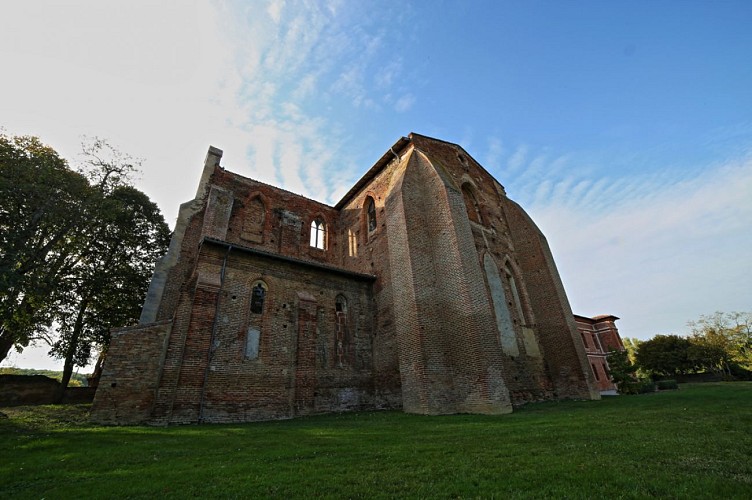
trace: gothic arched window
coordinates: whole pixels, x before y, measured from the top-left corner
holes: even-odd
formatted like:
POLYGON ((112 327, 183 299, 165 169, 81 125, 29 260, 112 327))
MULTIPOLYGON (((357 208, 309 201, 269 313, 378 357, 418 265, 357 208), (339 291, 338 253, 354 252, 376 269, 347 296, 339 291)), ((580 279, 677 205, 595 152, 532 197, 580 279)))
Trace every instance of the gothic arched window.
POLYGON ((507 280, 511 289, 512 295, 513 305, 517 313, 519 320, 523 325, 527 323, 525 315, 523 309, 522 303, 520 295, 513 272, 510 266, 507 264, 505 267, 505 272, 507 280))
POLYGON ((468 216, 471 221, 481 224, 483 223, 482 218, 480 211, 480 207, 470 185, 466 183, 462 187, 462 192, 468 216))
POLYGON ((357 257, 357 238, 356 233, 349 229, 348 230, 348 255, 351 257, 357 257))
POLYGON ((311 225, 310 246, 316 248, 321 249, 325 249, 326 233, 326 228, 325 223, 321 220, 317 219, 312 221, 311 225))
POLYGON ((265 219, 265 206, 263 201, 260 196, 256 196, 248 202, 241 235, 243 239, 259 243, 263 242, 263 231, 265 219))
POLYGON ((376 211, 375 202, 373 198, 369 196, 366 201, 366 205, 367 221, 368 232, 371 232, 375 230, 377 226, 376 215, 376 211))
POLYGON ((251 315, 246 333, 245 352, 245 358, 251 360, 258 359, 259 355, 260 337, 263 318, 264 303, 268 289, 266 284, 262 281, 255 281, 251 288, 251 298, 250 309, 251 315))
POLYGON ((264 303, 266 292, 266 288, 263 284, 259 282, 252 288, 251 297, 251 312, 255 314, 262 314, 263 312, 264 303))

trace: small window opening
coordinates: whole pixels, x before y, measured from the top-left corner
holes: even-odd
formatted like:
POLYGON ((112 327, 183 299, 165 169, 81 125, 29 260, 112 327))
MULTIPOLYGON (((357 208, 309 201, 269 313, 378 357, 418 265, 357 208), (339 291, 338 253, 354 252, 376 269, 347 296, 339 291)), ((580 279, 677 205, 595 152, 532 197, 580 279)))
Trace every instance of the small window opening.
POLYGON ((367 202, 367 213, 368 231, 371 232, 375 230, 377 226, 375 202, 372 197, 368 197, 367 202))
POLYGON ((600 379, 597 369, 595 365, 596 364, 591 363, 591 366, 595 377, 598 382, 600 379))
POLYGON ((350 229, 348 229, 348 255, 351 257, 357 257, 357 238, 355 233, 350 229))
POLYGON ((318 220, 314 220, 311 224, 310 246, 316 248, 321 249, 325 249, 326 227, 323 221, 318 220))
POLYGON ((262 284, 259 283, 254 286, 252 290, 251 301, 251 312, 255 314, 263 314, 263 309, 266 291, 262 284))

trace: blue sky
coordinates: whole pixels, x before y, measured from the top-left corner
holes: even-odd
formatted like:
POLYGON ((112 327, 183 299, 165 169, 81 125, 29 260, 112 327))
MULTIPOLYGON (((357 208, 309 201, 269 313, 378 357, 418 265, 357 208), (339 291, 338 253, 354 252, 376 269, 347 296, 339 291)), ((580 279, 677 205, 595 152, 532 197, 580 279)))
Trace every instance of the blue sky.
MULTIPOLYGON (((617 314, 622 336, 648 338, 658 333, 688 333, 686 322, 713 311, 752 310, 752 48, 752 3, 745 1, 486 1, 376 2, 320 1, 152 2, 3 2, 0 17, 9 20, 0 34, 0 52, 5 70, 0 83, 0 124, 8 134, 36 134, 74 162, 82 135, 105 137, 125 151, 145 160, 138 186, 158 202, 171 225, 180 204, 193 196, 208 145, 223 149, 226 168, 332 204, 401 136, 413 131, 460 144, 505 186, 510 197, 523 205, 547 235, 574 312, 586 315, 617 314)), ((28 352, 9 361, 20 366, 43 363, 28 352)))

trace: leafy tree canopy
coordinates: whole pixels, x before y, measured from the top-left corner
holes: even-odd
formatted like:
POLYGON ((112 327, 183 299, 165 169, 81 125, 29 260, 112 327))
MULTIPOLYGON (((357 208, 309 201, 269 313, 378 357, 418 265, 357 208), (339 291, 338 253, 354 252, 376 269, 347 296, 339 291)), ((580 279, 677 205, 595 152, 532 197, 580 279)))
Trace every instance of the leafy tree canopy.
POLYGON ((720 311, 710 315, 703 315, 697 320, 688 323, 692 331, 690 338, 697 351, 692 354, 701 359, 709 369, 725 372, 729 376, 734 366, 738 366, 744 370, 752 371, 752 312, 737 312, 725 313, 720 311))
POLYGON ((53 344, 52 355, 66 359, 62 381, 66 386, 75 365, 82 366, 88 363, 94 348, 107 349, 110 328, 136 322, 155 261, 167 249, 169 230, 158 208, 147 196, 130 185, 130 176, 137 170, 138 162, 99 139, 89 140, 83 147, 84 163, 75 171, 52 149, 33 137, 8 137, 0 134, 0 360, 4 359, 12 347, 20 349, 41 338, 53 344))
POLYGON ((49 316, 50 297, 57 284, 58 277, 70 263, 70 243, 82 221, 83 213, 82 201, 91 197, 92 190, 85 176, 70 169, 65 161, 51 148, 44 145, 36 137, 8 137, 0 134, 0 360, 4 359, 11 347, 23 348, 33 341, 41 338, 53 319, 49 316))
POLYGON ((661 376, 673 376, 686 373, 692 368, 692 364, 689 359, 688 354, 690 343, 688 339, 674 335, 657 335, 651 339, 640 343, 639 348, 636 354, 636 360, 638 365, 645 370, 661 376))
POLYGON ((749 378, 752 371, 752 312, 717 312, 711 315, 703 315, 697 320, 688 323, 693 333, 687 338, 672 335, 658 335, 648 341, 625 340, 624 344, 628 351, 634 352, 635 361, 641 371, 658 376, 671 376, 691 373, 714 372, 729 378, 749 378))

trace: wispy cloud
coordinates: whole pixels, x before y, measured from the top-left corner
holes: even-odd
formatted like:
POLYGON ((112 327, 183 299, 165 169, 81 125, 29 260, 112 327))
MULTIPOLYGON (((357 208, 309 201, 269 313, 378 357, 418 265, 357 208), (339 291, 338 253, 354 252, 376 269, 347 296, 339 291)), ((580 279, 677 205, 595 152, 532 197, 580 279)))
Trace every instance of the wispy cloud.
POLYGON ((522 168, 525 163, 528 149, 526 145, 521 145, 516 149, 507 162, 506 170, 503 172, 508 176, 513 176, 522 168))
MULTIPOLYGON (((338 182, 327 181, 333 177, 354 183, 350 176, 360 174, 343 171, 342 164, 348 162, 348 153, 332 137, 343 136, 347 131, 325 110, 350 106, 354 110, 377 112, 384 108, 402 112, 409 111, 416 101, 415 95, 401 87, 402 61, 397 57, 384 64, 384 38, 389 35, 376 14, 345 2, 291 1, 260 2, 265 6, 234 20, 229 17, 222 20, 233 24, 227 39, 233 49, 234 71, 237 75, 236 102, 232 125, 244 140, 241 150, 249 152, 249 163, 244 173, 321 201, 333 203, 343 191, 338 182)), ((242 163, 231 167, 238 170, 242 163)))
POLYGON ((482 161, 486 168, 496 170, 500 170, 503 156, 505 152, 502 141, 498 137, 492 136, 488 138, 487 145, 487 150, 482 161))
POLYGON ((415 101, 415 96, 411 94, 406 94, 399 98, 396 102, 394 107, 397 112, 405 112, 409 110, 413 105, 415 101))
POLYGON ((512 168, 498 173, 510 196, 525 207, 547 236, 575 312, 582 314, 612 313, 622 317, 621 326, 623 335, 647 338, 657 333, 685 333, 685 324, 676 324, 676 317, 683 317, 687 321, 716 310, 748 310, 749 284, 752 277, 752 156, 745 154, 724 163, 708 165, 704 169, 684 170, 668 167, 654 173, 627 176, 614 172, 609 177, 589 178, 590 169, 578 169, 576 154, 551 159, 545 154, 536 154, 521 145, 505 163, 512 168))

